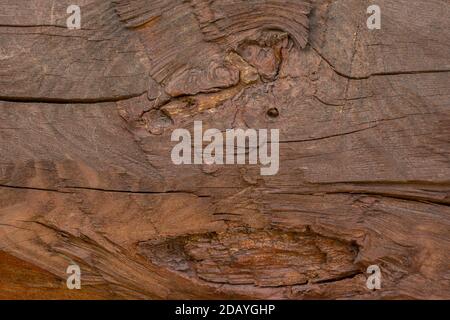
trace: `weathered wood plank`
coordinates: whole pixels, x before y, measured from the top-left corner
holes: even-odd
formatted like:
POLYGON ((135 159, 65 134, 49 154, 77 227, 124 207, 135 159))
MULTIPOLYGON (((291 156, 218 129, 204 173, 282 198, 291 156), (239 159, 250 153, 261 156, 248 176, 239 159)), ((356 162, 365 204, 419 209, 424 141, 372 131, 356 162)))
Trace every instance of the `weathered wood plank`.
MULTIPOLYGON (((382 29, 369 31, 366 26, 368 1, 345 0, 289 1, 235 1, 166 1, 148 0, 84 1, 81 6, 86 15, 86 30, 65 30, 64 3, 41 0, 22 6, 7 0, 0 2, 0 246, 4 270, 21 263, 33 282, 47 289, 45 297, 78 298, 53 289, 66 278, 66 267, 73 262, 82 267, 83 298, 268 298, 291 299, 314 298, 450 298, 450 206, 450 69, 448 1, 378 1, 382 11, 382 29), (171 160, 171 133, 178 128, 193 130, 194 121, 202 120, 204 128, 280 128, 280 169, 276 176, 261 176, 258 165, 174 165, 171 160), (367 266, 380 265, 383 280, 381 290, 371 291, 365 286, 367 266), (281 8, 274 18, 272 8, 281 8)), ((15 299, 14 288, 28 288, 9 271, 0 275, 0 285, 15 299)))

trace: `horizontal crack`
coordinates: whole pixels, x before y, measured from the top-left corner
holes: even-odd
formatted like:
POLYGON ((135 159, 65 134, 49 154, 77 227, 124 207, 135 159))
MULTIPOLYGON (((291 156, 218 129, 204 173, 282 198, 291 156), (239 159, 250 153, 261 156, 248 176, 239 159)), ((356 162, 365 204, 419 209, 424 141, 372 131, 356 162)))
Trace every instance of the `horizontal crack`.
POLYGON ((35 187, 20 186, 10 185, 0 184, 0 187, 4 188, 19 189, 31 190, 38 191, 50 192, 65 193, 71 193, 73 192, 63 191, 62 191, 58 189, 43 188, 35 187))
POLYGON ((347 274, 327 279, 320 280, 316 281, 314 281, 311 283, 318 284, 334 283, 336 282, 349 279, 352 279, 361 274, 365 274, 361 271, 357 270, 357 271, 350 272, 347 274))
POLYGON ((446 200, 441 200, 434 198, 409 195, 395 194, 383 192, 371 191, 323 191, 317 190, 319 191, 309 192, 274 192, 271 194, 286 195, 330 195, 337 194, 350 195, 373 196, 377 196, 399 200, 413 201, 416 202, 432 204, 447 206, 450 206, 450 202, 446 200))
POLYGON ((101 188, 83 187, 77 186, 67 186, 64 188, 71 189, 81 190, 96 191, 102 192, 117 193, 121 193, 142 194, 154 194, 158 195, 169 194, 190 194, 194 195, 198 197, 202 197, 206 198, 211 196, 208 195, 198 195, 193 192, 189 191, 176 190, 160 191, 145 191, 141 190, 137 191, 127 190, 107 189, 101 188))
POLYGON ((115 102, 132 98, 140 96, 147 91, 142 92, 137 94, 123 95, 114 97, 96 98, 66 98, 68 99, 63 98, 35 97, 20 97, 4 96, 0 96, 0 101, 9 102, 34 103, 41 103, 64 104, 88 104, 110 102, 115 102))
POLYGON ((404 195, 388 194, 390 193, 372 191, 368 192, 348 191, 337 191, 335 192, 324 192, 327 194, 341 194, 364 195, 370 195, 379 196, 400 200, 404 200, 425 203, 429 203, 433 204, 446 206, 450 206, 450 202, 448 201, 436 199, 425 197, 412 196, 404 195))
POLYGON ((377 125, 373 125, 365 128, 360 129, 342 133, 335 134, 327 136, 319 137, 315 138, 303 139, 283 140, 278 143, 290 143, 305 142, 321 140, 335 137, 342 136, 346 135, 363 131, 377 127, 377 125))
POLYGON ((311 48, 328 64, 335 73, 345 78, 352 80, 365 80, 375 76, 406 75, 422 74, 437 73, 445 73, 450 72, 450 69, 434 70, 418 70, 404 71, 382 72, 378 72, 370 74, 366 76, 351 76, 340 71, 326 58, 315 48, 312 45, 311 48))
POLYGON ((118 193, 141 194, 153 194, 157 195, 172 194, 189 194, 194 195, 200 198, 208 198, 212 196, 208 195, 199 195, 191 191, 176 190, 160 191, 148 191, 140 190, 136 191, 130 190, 110 189, 98 188, 85 187, 75 186, 66 186, 59 189, 44 188, 36 187, 20 186, 0 184, 0 187, 6 188, 17 189, 30 190, 48 192, 53 192, 69 194, 73 194, 73 191, 63 191, 66 189, 83 190, 104 192, 113 193, 118 193))

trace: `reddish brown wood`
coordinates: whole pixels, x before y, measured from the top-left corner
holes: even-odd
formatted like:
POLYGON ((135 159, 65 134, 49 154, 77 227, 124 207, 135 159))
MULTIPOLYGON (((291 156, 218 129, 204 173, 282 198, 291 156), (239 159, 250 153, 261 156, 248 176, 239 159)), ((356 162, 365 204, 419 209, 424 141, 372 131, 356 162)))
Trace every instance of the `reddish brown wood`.
POLYGON ((311 298, 450 299, 450 144, 450 46, 449 2, 445 0, 377 0, 382 12, 382 29, 368 31, 366 10, 372 1, 236 0, 101 0, 81 1, 82 30, 66 29, 68 0, 6 0, 0 4, 0 298, 136 298, 159 299, 215 298, 298 299, 311 298), (170 159, 172 130, 179 128, 191 129, 198 119, 207 128, 280 128, 280 172, 274 176, 261 176, 259 166, 241 165, 217 166, 199 165, 175 166, 170 159), (82 268, 82 290, 75 292, 64 289, 67 265, 75 263, 82 268), (367 266, 377 264, 382 270, 382 290, 371 291, 366 288, 367 266))

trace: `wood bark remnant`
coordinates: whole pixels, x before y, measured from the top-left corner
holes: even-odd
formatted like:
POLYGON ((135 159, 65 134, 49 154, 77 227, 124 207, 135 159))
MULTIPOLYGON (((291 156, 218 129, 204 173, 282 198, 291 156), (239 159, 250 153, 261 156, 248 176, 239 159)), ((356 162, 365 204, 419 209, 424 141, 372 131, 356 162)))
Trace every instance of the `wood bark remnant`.
POLYGON ((366 28, 368 1, 354 0, 82 0, 82 29, 66 29, 67 8, 71 0, 1 0, 0 11, 0 298, 145 298, 156 299, 219 298, 292 299, 317 298, 426 298, 450 299, 450 46, 450 3, 446 0, 378 0, 383 19, 380 31, 366 28), (174 165, 171 160, 171 132, 179 127, 192 130, 194 121, 203 121, 204 128, 263 128, 280 130, 280 171, 275 176, 262 176, 256 165, 174 165), (74 292, 64 288, 67 265, 75 263, 82 268, 82 290, 74 292), (366 288, 367 266, 377 264, 382 270, 382 290, 371 291, 366 288))

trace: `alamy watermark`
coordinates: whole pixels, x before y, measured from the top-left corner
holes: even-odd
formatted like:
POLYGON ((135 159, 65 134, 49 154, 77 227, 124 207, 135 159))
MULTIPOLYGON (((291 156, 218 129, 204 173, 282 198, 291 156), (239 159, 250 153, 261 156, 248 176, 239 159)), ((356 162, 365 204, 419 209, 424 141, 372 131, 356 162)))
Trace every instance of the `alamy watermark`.
POLYGON ((180 142, 172 149, 171 156, 172 162, 177 165, 186 164, 200 164, 217 165, 246 164, 248 159, 249 164, 258 164, 258 160, 261 166, 260 171, 261 175, 274 175, 278 173, 279 167, 279 129, 270 129, 270 139, 268 129, 227 129, 224 133, 217 129, 208 129, 203 134, 203 126, 201 121, 194 121, 193 140, 190 131, 186 129, 177 129, 172 132, 171 140, 180 142), (203 149, 204 142, 210 143, 203 149), (269 143, 270 145, 270 155, 269 152, 269 143))
POLYGON ((377 5, 372 5, 367 8, 367 13, 372 15, 367 19, 367 26, 369 30, 380 29, 381 29, 381 10, 379 6, 377 5))
POLYGON ((69 265, 66 271, 66 273, 71 275, 67 278, 66 284, 68 289, 72 290, 75 289, 81 289, 81 270, 79 266, 75 264, 73 265, 69 265))
POLYGON ((66 22, 67 26, 70 30, 79 29, 81 29, 81 10, 79 6, 77 5, 70 5, 67 9, 67 13, 72 15, 67 18, 66 22))
POLYGON ((370 265, 367 269, 367 273, 372 275, 367 278, 366 285, 369 290, 380 290, 381 288, 381 270, 379 266, 377 265, 370 265))
MULTIPOLYGON (((81 8, 77 5, 73 4, 67 7, 67 13, 71 15, 66 20, 67 27, 71 30, 77 29, 75 30, 81 29, 81 8)), ((370 5, 367 9, 367 13, 371 15, 367 18, 367 26, 369 30, 381 29, 381 11, 380 6, 376 5, 370 5)))
MULTIPOLYGON (((178 142, 171 151, 171 160, 176 165, 189 164, 223 165, 244 164, 261 165, 260 174, 264 176, 276 175, 279 170, 279 129, 228 129, 224 132, 214 128, 203 131, 202 121, 194 121, 193 137, 188 129, 176 129, 172 132, 171 141, 178 142), (206 141, 207 145, 203 146, 206 141)), ((369 275, 366 282, 366 287, 370 290, 381 290, 381 271, 378 265, 370 265, 366 271, 369 275)), ((368 18, 366 23, 369 30, 381 30, 381 8, 377 5, 370 5, 367 9, 368 18)), ((67 11, 68 17, 66 21, 67 28, 71 30, 81 29, 81 8, 77 5, 69 5, 67 11)), ((68 289, 81 289, 81 270, 78 265, 74 264, 68 266, 66 271, 69 275, 66 284, 68 289)))

